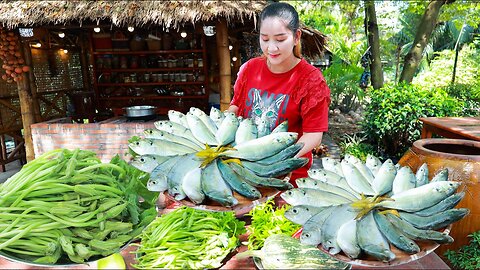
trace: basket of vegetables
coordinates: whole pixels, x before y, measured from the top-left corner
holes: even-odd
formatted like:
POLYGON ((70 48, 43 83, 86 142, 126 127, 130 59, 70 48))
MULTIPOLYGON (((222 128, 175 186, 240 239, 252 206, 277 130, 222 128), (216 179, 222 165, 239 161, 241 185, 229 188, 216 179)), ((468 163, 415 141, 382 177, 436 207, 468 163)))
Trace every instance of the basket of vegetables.
POLYGON ((112 159, 110 163, 103 163, 97 158, 95 153, 90 151, 58 149, 43 154, 27 164, 17 173, 0 186, 0 206, 2 213, 0 217, 0 255, 10 260, 38 266, 63 266, 88 263, 118 252, 139 235, 145 227, 157 216, 156 203, 158 194, 147 190, 145 185, 148 178, 147 174, 129 165, 117 156, 112 159))

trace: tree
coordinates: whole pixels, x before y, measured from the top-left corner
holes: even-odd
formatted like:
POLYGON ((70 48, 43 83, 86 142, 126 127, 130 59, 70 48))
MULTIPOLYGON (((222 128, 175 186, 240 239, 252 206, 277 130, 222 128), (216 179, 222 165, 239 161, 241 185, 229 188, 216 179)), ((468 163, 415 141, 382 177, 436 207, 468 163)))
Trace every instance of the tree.
POLYGON ((368 38, 368 42, 370 46, 371 54, 370 70, 371 74, 371 79, 372 85, 374 89, 378 89, 383 87, 384 78, 383 77, 383 70, 380 55, 380 40, 377 22, 375 9, 375 5, 373 0, 365 0, 365 26, 368 38))
POLYGON ((402 82, 411 83, 412 80, 423 56, 423 52, 426 46, 435 27, 439 16, 440 10, 443 5, 447 3, 453 2, 431 0, 428 4, 426 8, 423 16, 418 27, 413 44, 410 50, 405 57, 403 69, 399 81, 402 82))

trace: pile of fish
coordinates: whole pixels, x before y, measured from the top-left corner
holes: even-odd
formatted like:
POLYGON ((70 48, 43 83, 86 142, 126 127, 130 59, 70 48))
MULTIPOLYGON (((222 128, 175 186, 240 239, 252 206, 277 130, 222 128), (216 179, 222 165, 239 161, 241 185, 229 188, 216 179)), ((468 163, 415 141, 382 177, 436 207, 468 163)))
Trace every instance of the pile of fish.
POLYGON ((468 214, 469 210, 465 208, 454 208, 464 196, 464 192, 455 193, 461 183, 448 180, 448 169, 439 170, 429 182, 428 164, 423 164, 415 173, 407 166, 394 165, 390 158, 382 163, 377 157, 369 155, 365 163, 353 156, 347 154, 344 159, 339 161, 326 157, 322 159, 323 168, 308 170, 308 177, 295 180, 298 187, 284 192, 280 196, 293 207, 285 212, 285 218, 303 226, 300 238, 302 243, 315 246, 320 245, 332 255, 342 252, 351 259, 364 258, 369 255, 381 261, 388 262, 394 260, 396 256, 392 250, 391 245, 408 254, 414 254, 420 252, 420 246, 414 241, 432 241, 436 243, 451 243, 454 239, 447 234, 438 231, 468 214))
POLYGON ((197 108, 193 107, 186 114, 171 109, 168 113, 169 120, 155 121, 155 129, 148 129, 144 131, 143 138, 131 141, 128 147, 138 155, 131 163, 135 167, 150 174, 150 179, 146 187, 151 191, 167 192, 178 201, 187 198, 196 204, 205 203, 207 198, 229 208, 239 203, 233 192, 252 200, 258 199, 262 197, 259 187, 266 187, 287 190, 294 186, 282 179, 277 178, 305 165, 309 159, 294 157, 304 145, 297 142, 297 133, 287 132, 288 122, 283 122, 272 130, 263 120, 256 124, 249 118, 241 118, 230 112, 223 112, 213 107, 209 115, 197 108))

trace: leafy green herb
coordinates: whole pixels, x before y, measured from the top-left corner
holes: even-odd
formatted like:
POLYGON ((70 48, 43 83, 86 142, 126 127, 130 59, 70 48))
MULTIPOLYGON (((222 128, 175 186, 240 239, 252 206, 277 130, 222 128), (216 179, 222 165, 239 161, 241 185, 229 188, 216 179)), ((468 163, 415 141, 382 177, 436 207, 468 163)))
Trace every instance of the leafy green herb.
POLYGON ((246 216, 251 216, 251 224, 247 229, 249 234, 248 241, 245 243, 250 250, 257 250, 262 248, 265 240, 267 237, 273 234, 285 234, 290 236, 292 235, 301 228, 301 226, 290 221, 284 217, 284 212, 292 206, 288 205, 284 205, 277 209, 274 202, 272 199, 264 203, 253 208, 246 216))
POLYGON ((454 269, 467 269, 465 270, 474 269, 480 269, 480 231, 477 231, 467 236, 471 238, 469 245, 462 246, 458 251, 449 250, 443 254, 449 260, 452 265, 454 269))

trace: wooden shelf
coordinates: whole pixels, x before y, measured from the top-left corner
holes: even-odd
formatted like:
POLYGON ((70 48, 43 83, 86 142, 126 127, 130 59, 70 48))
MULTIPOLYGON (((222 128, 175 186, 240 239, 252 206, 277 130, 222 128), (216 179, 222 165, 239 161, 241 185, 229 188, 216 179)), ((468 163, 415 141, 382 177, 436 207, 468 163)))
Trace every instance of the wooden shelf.
POLYGON ((126 96, 106 97, 101 97, 98 99, 105 100, 130 100, 153 99, 157 100, 166 99, 205 99, 208 97, 205 95, 192 95, 180 96, 166 95, 164 96, 126 96))
POLYGON ((133 83, 99 83, 96 85, 100 87, 103 86, 107 86, 105 87, 112 86, 147 86, 166 85, 202 85, 206 82, 199 81, 197 82, 147 82, 139 83, 141 82, 133 83))
POLYGON ((110 69, 102 68, 98 69, 98 72, 116 72, 120 73, 125 72, 158 72, 162 71, 166 72, 175 71, 199 71, 203 69, 203 67, 175 67, 173 68, 124 68, 120 68, 110 69))
POLYGON ((94 51, 93 54, 96 55, 116 54, 117 55, 131 55, 152 54, 178 54, 185 53, 183 54, 190 53, 203 53, 203 49, 191 49, 187 50, 169 50, 149 51, 94 51))

